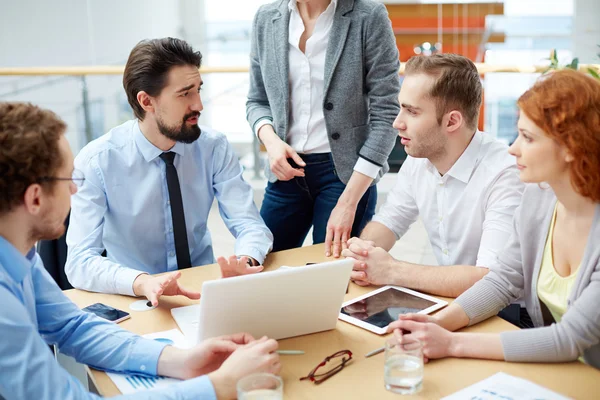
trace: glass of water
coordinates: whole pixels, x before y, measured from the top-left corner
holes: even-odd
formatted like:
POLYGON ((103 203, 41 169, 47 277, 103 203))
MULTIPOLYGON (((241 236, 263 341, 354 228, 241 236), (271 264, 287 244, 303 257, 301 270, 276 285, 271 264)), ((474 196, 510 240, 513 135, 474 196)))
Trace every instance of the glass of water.
POLYGON ((281 378, 275 375, 268 373, 255 373, 247 376, 239 380, 237 384, 237 394, 239 400, 283 400, 283 382, 281 378))
POLYGON ((422 389, 423 373, 423 356, 421 343, 417 340, 404 337, 400 338, 394 336, 386 341, 385 350, 385 357, 384 378, 386 390, 401 394, 413 394, 418 392, 422 389))

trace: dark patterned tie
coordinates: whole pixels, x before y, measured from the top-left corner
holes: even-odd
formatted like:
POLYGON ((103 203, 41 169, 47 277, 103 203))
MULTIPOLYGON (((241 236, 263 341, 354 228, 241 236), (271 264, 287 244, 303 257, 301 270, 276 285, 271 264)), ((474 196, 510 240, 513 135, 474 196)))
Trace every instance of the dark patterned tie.
POLYGON ((183 204, 180 186, 176 168, 174 165, 175 152, 166 152, 159 155, 166 165, 166 174, 173 225, 174 239, 178 269, 182 269, 191 267, 191 262, 188 242, 183 204))

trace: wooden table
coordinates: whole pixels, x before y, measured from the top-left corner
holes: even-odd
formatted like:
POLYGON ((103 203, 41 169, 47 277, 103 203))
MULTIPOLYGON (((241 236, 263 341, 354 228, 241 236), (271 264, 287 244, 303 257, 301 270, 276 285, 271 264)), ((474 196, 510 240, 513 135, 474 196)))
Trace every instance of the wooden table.
MULTIPOLYGON (((286 399, 391 399, 399 396, 385 390, 383 379, 384 353, 365 359, 364 354, 383 345, 385 338, 339 320, 335 330, 292 338, 279 341, 281 349, 303 349, 307 354, 300 356, 281 356, 285 395, 286 399), (346 348, 354 352, 353 361, 341 372, 320 385, 298 380, 328 355, 346 348)), ((461 359, 433 360, 425 366, 423 389, 419 394, 408 397, 418 399, 439 399, 501 371, 516 376, 524 378, 567 396, 578 399, 595 398, 600 397, 600 371, 579 362, 555 364, 533 364, 461 359)), ((193 304, 191 300, 180 297, 162 297, 159 307, 151 311, 131 312, 131 318, 121 323, 122 327, 138 334, 144 334, 178 328, 170 313, 170 308, 193 304)), ((283 265, 303 265, 309 262, 320 262, 326 260, 323 244, 270 254, 265 263, 266 269, 273 269, 283 265)), ((133 298, 125 296, 92 293, 78 290, 68 290, 65 294, 80 307, 100 302, 128 311, 133 298)), ((217 264, 183 270, 181 281, 190 289, 200 290, 203 281, 218 278, 220 274, 217 264)), ((90 368, 89 374, 100 393, 105 396, 113 396, 120 393, 105 373, 90 368)), ((494 317, 473 327, 464 330, 471 332, 496 332, 518 329, 498 317, 494 317)), ((349 300, 372 290, 352 284, 345 299, 349 300)))

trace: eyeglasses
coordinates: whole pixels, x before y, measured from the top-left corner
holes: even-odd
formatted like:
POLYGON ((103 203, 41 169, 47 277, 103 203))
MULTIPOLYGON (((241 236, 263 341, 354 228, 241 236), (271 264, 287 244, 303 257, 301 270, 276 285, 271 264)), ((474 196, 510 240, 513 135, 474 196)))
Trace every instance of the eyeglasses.
POLYGON ((352 358, 352 352, 349 350, 341 350, 327 357, 310 372, 307 376, 300 378, 300 380, 304 380, 309 379, 316 384, 319 384, 341 371, 352 358), (318 374, 317 372, 320 368, 325 367, 329 362, 329 369, 323 369, 318 374))
POLYGON ((84 175, 81 171, 74 169, 71 178, 60 177, 44 176, 39 178, 40 183, 41 182, 46 181, 72 181, 78 188, 82 186, 85 179, 84 175))

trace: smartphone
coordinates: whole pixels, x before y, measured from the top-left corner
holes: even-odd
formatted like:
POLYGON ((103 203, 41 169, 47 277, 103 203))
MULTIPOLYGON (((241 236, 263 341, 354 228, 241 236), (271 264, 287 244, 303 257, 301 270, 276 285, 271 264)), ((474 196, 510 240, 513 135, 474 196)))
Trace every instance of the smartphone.
POLYGON ((112 322, 118 323, 125 320, 130 318, 130 314, 126 312, 109 306, 101 303, 96 303, 82 309, 82 311, 93 313, 98 316, 112 322))

